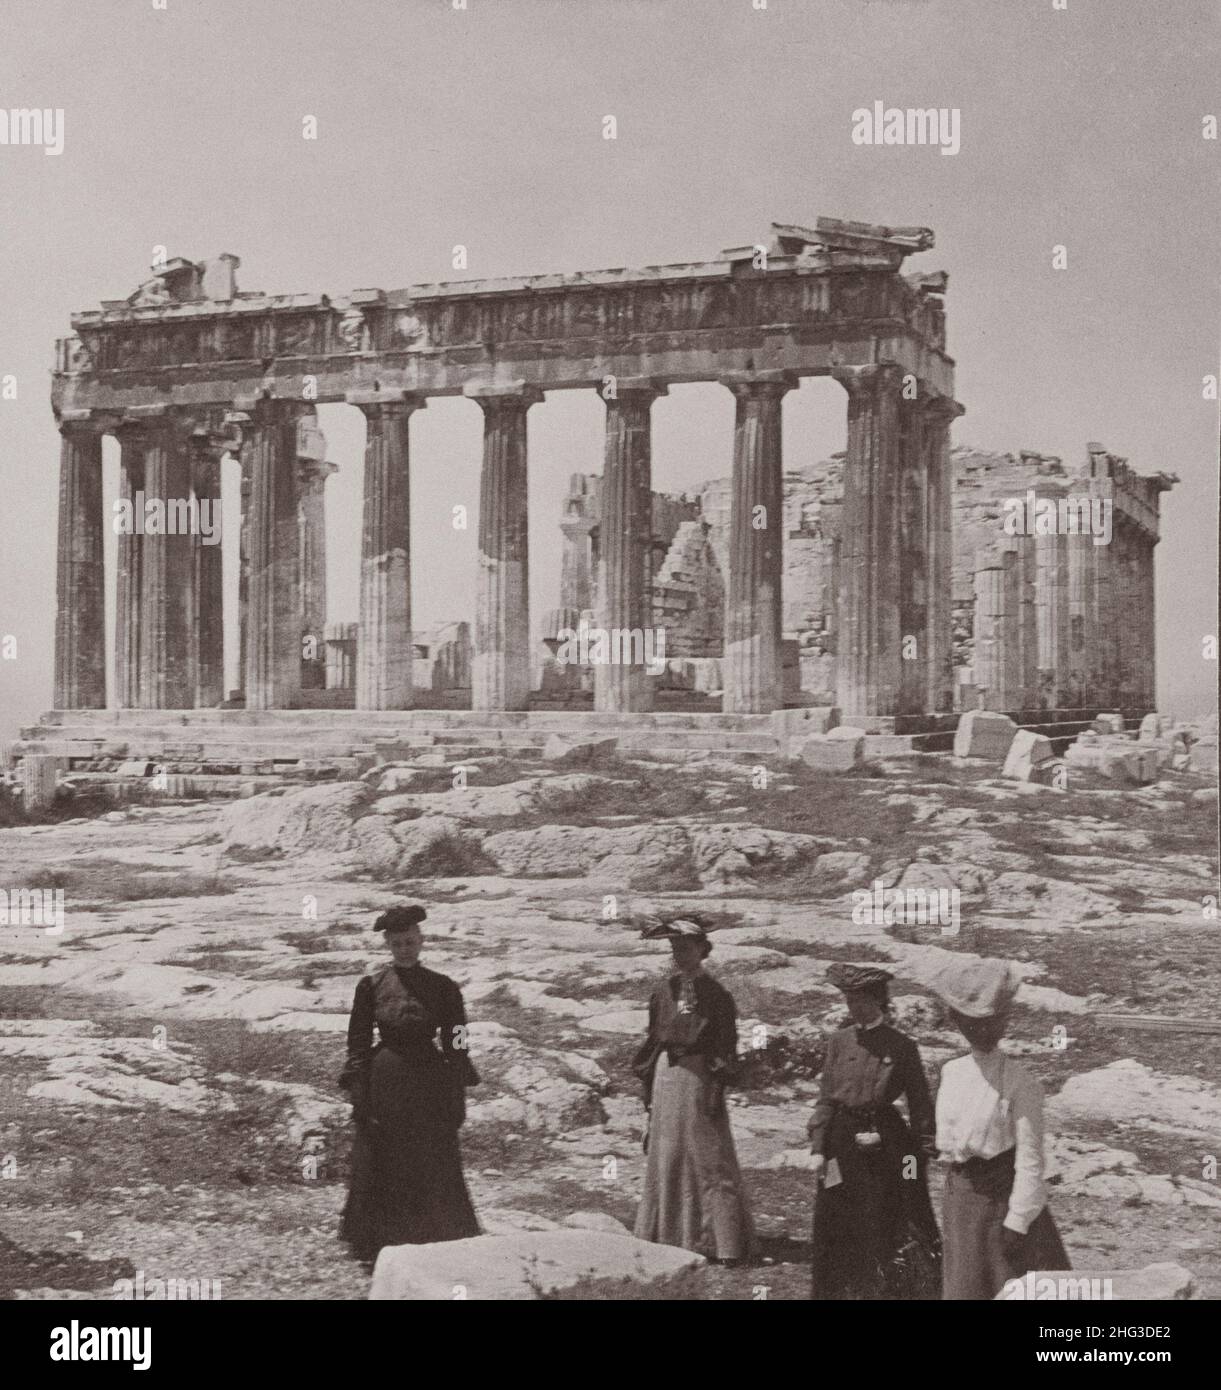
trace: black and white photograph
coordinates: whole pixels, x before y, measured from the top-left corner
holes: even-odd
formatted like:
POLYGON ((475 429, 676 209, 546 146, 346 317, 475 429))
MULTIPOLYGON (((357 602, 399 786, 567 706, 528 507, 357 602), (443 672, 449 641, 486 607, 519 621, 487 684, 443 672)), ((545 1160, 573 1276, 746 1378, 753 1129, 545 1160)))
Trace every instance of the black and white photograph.
MULTIPOLYGON (((205 1355, 243 1305, 333 1305, 367 1302, 812 1302, 883 1359, 919 1353, 905 1327, 1015 1329, 1014 1364, 1172 1362, 1169 1305, 1221 1299, 1221 934, 1218 918, 1218 575, 1221 7, 1209 0, 0 0, 0 1291, 41 1372, 75 1361, 169 1370, 153 1304, 171 1303, 205 1355)), ((768 1313, 728 1315, 762 1353, 768 1313)))

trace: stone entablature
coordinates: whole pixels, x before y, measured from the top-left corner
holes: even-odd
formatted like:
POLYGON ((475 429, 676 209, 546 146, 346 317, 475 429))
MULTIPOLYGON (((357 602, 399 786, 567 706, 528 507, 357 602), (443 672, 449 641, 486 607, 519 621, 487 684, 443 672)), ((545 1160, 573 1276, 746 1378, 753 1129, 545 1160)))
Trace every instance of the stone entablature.
POLYGON ((380 385, 385 393, 460 394, 471 380, 526 380, 545 390, 597 385, 608 375, 686 381, 716 380, 726 371, 768 368, 803 375, 828 374, 834 366, 892 360, 940 394, 953 395, 953 362, 944 352, 944 276, 905 276, 898 272, 906 255, 932 246, 932 234, 922 229, 892 229, 821 219, 811 231, 773 225, 765 270, 733 252, 703 263, 422 285, 396 291, 356 290, 346 296, 235 294, 230 299, 174 298, 142 307, 121 300, 71 317, 76 338, 58 342, 53 399, 56 409, 106 409, 156 401, 179 404, 228 403, 237 394, 300 398, 302 376, 317 378, 317 402, 342 401, 348 391, 380 385))

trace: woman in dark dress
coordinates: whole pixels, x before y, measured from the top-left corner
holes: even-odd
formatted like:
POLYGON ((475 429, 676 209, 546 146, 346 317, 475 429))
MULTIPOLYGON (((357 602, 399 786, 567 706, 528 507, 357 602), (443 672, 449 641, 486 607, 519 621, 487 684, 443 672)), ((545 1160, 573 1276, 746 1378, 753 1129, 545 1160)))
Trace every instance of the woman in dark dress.
POLYGON ((736 1012, 732 995, 704 970, 702 962, 712 948, 702 918, 688 914, 667 919, 644 930, 645 937, 669 939, 676 971, 655 988, 650 999, 648 1032, 632 1064, 644 1087, 644 1101, 649 1113, 646 1175, 635 1227, 636 1238, 694 1250, 721 1264, 740 1264, 752 1254, 753 1227, 734 1147, 724 1093, 737 1068, 736 1012))
POLYGON ((887 1022, 889 973, 881 969, 838 963, 828 969, 827 978, 844 993, 853 1023, 831 1036, 820 1080, 820 1096, 808 1126, 816 1181, 811 1298, 822 1299, 936 1298, 939 1291, 940 1240, 927 1189, 926 1164, 934 1152, 934 1118, 929 1089, 916 1043, 887 1022), (893 1103, 905 1096, 910 1128, 893 1103))
POLYGON ((358 1259, 371 1262, 383 1246, 459 1239, 480 1233, 463 1177, 458 1132, 465 1119, 465 1088, 479 1082, 467 1051, 466 1020, 461 993, 454 980, 420 966, 422 907, 391 908, 377 919, 374 930, 384 931, 394 960, 359 981, 349 1022, 347 1062, 339 1082, 352 1099, 355 1133, 349 1191, 340 1233, 358 1259), (381 1040, 373 1044, 374 1025, 381 1040))

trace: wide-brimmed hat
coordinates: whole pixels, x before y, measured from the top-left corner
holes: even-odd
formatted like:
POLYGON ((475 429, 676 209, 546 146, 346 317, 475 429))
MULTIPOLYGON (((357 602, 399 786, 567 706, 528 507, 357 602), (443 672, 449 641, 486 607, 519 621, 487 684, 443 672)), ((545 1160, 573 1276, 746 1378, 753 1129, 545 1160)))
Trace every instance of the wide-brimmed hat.
POLYGON ((418 904, 408 904, 389 908, 377 918, 373 930, 384 932, 409 929, 425 920, 427 915, 426 910, 418 904))
POLYGON ((890 972, 875 966, 854 964, 845 962, 835 962, 826 970, 826 977, 830 983, 843 992, 874 991, 888 984, 894 978, 890 972))
POLYGON ((1012 1002, 1022 982, 1010 964, 1002 959, 986 959, 953 961, 944 967, 930 983, 930 987, 953 1011, 972 1019, 990 1018, 1004 1012, 1012 1002))
POLYGON ((696 940, 702 944, 705 956, 712 951, 712 945, 704 919, 698 914, 687 913, 658 919, 650 922, 642 928, 642 937, 647 940, 666 939, 685 939, 696 940))

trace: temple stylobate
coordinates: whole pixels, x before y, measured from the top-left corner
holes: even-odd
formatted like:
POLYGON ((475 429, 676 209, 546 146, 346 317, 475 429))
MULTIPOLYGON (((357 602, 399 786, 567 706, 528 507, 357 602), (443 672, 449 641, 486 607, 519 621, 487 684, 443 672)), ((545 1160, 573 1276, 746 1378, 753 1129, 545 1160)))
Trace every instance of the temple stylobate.
MULTIPOLYGON (((120 440, 122 495, 204 500, 219 495, 219 457, 229 451, 242 460, 242 685, 247 709, 294 709, 303 701, 302 636, 318 624, 316 595, 302 594, 317 566, 305 496, 326 474, 302 466, 300 439, 320 402, 354 403, 367 419, 355 702, 360 710, 404 709, 413 705, 409 471, 411 418, 434 395, 466 395, 484 414, 477 599, 472 658, 472 706, 477 710, 524 710, 530 695, 527 414, 552 390, 596 390, 606 406, 597 622, 607 632, 647 630, 651 622, 651 403, 672 384, 715 380, 732 392, 736 410, 724 642, 724 712, 764 714, 781 706, 782 414, 784 397, 804 376, 831 376, 845 388, 848 423, 839 565, 837 702, 846 718, 952 710, 950 422, 963 410, 954 400, 952 360, 945 354, 944 274, 904 275, 905 257, 932 248, 932 232, 821 219, 810 229, 774 224, 767 240, 699 263, 354 292, 343 298, 238 292, 235 257, 168 263, 130 297, 72 317, 75 336, 58 342, 52 401, 62 436, 55 703, 60 710, 106 706, 101 436, 120 440)), ((115 703, 145 709, 186 709, 218 704, 223 663, 219 555, 205 555, 196 535, 149 534, 120 537, 115 703)), ((594 708, 617 713, 650 709, 653 691, 642 661, 598 668, 594 708)))

